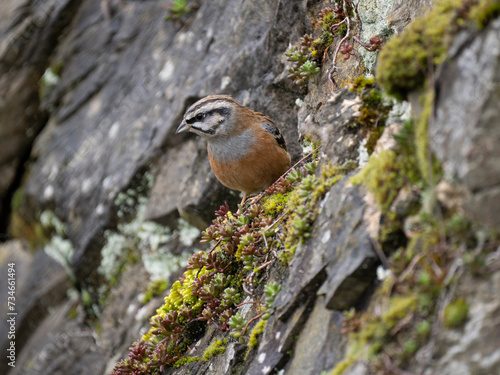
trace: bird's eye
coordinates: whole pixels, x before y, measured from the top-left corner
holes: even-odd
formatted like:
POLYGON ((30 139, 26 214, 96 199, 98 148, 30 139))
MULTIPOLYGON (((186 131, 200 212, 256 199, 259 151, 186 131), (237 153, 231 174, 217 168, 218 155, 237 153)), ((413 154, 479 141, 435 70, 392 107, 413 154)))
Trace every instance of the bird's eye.
POLYGON ((204 119, 205 115, 202 113, 200 113, 195 116, 195 117, 197 121, 200 121, 204 119))

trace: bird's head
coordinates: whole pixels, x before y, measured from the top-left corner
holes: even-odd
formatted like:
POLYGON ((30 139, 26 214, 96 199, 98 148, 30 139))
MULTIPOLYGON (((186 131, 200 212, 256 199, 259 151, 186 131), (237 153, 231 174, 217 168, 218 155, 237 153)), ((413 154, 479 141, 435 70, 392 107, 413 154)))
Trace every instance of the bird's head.
POLYGON ((192 132, 208 140, 218 137, 226 137, 231 135, 235 127, 234 114, 241 106, 232 97, 225 95, 213 95, 204 98, 196 102, 187 110, 181 123, 175 132, 178 133, 188 131, 192 132))

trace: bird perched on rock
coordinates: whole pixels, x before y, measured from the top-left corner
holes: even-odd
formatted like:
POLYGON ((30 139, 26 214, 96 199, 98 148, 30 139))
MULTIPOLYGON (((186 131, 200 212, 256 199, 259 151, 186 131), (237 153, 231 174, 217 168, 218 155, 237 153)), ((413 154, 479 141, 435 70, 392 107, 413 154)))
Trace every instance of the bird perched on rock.
POLYGON ((248 195, 256 193, 270 186, 283 174, 290 168, 291 159, 287 151, 285 141, 279 130, 268 116, 250 109, 241 105, 229 95, 212 95, 204 98, 193 104, 186 112, 183 119, 176 132, 190 131, 206 139, 209 159, 212 170, 219 181, 226 187, 243 192, 242 206, 248 195))

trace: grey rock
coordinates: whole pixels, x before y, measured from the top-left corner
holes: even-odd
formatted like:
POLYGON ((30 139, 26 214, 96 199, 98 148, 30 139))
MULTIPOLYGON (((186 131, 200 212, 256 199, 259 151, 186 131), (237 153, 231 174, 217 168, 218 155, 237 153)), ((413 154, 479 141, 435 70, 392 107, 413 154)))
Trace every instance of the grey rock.
MULTIPOLYGON (((19 356, 24 346, 29 346, 28 342, 33 340, 33 333, 46 317, 50 316, 52 308, 67 299, 66 291, 72 286, 65 270, 41 249, 34 254, 30 254, 23 244, 18 241, 11 241, 1 245, 0 250, 2 254, 2 268, 7 276, 7 266, 10 263, 15 263, 15 299, 14 303, 16 328, 15 334, 16 352, 19 356)), ((7 277, 1 283, 3 296, 2 301, 2 315, 7 316, 8 309, 7 288, 7 277)), ((0 343, 1 349, 5 352, 10 341, 5 334, 0 343)), ((7 332, 9 327, 5 318, 0 325, 2 332, 7 332)), ((18 364, 22 363, 19 357, 15 360, 18 364)))
POLYGON ((327 160, 335 165, 342 164, 349 160, 357 160, 359 156, 359 147, 361 139, 358 135, 356 130, 349 126, 355 116, 360 116, 361 100, 356 94, 346 89, 344 89, 330 95, 323 103, 315 103, 315 99, 310 95, 300 109, 298 114, 299 120, 299 131, 301 135, 309 136, 315 139, 319 139, 323 145, 328 145, 322 148, 327 160), (317 112, 313 109, 316 108, 317 112))
MULTIPOLYGON (((433 336, 434 344, 431 350, 431 358, 417 354, 417 358, 422 358, 416 371, 428 374, 441 374, 445 375, 468 374, 496 374, 500 366, 500 350, 498 344, 498 332, 500 325, 500 305, 496 291, 500 285, 500 272, 496 272, 480 279, 467 275, 460 280, 456 291, 456 295, 464 297, 469 307, 468 319, 463 326, 452 329, 446 329, 442 327, 434 332, 433 336)), ((422 353, 428 352, 430 348, 423 348, 422 353)))
POLYGON ((48 120, 46 114, 39 106, 39 81, 47 65, 48 57, 56 46, 54 41, 68 23, 81 1, 61 1, 51 0, 41 3, 33 4, 25 2, 3 4, 0 19, 0 173, 2 177, 0 183, 0 232, 5 233, 8 222, 8 214, 10 210, 10 200, 21 179, 24 163, 28 158, 33 141, 48 120))
POLYGON ((285 371, 286 374, 318 374, 326 369, 333 368, 338 362, 342 360, 343 351, 346 341, 346 336, 342 335, 340 331, 342 325, 343 315, 340 311, 333 311, 325 308, 325 303, 324 298, 318 298, 308 318, 296 340, 296 344, 293 351, 294 355, 286 366, 285 371))
POLYGON ((500 20, 496 19, 482 32, 464 31, 450 51, 449 58, 442 67, 436 85, 437 91, 435 117, 429 127, 429 137, 432 150, 443 164, 443 168, 448 175, 457 178, 471 193, 470 199, 463 204, 466 212, 484 223, 500 228, 500 217, 498 213, 500 209, 500 150, 496 146, 500 141, 500 93, 500 20))
POLYGON ((52 307, 51 314, 37 324, 37 328, 30 336, 29 340, 23 350, 16 359, 16 367, 10 371, 9 375, 21 374, 26 375, 50 374, 61 375, 73 372, 84 375, 92 375, 101 373, 103 369, 102 355, 98 350, 93 330, 84 324, 82 319, 71 320, 67 318, 76 303, 70 300, 52 307))
POLYGON ((404 27, 408 24, 414 19, 424 14, 433 4, 433 0, 419 0, 415 1, 395 0, 393 4, 392 9, 388 16, 388 25, 395 28, 398 33, 403 31, 404 27))
POLYGON ((373 286, 376 279, 376 269, 379 260, 372 248, 372 243, 367 228, 367 224, 362 221, 366 205, 358 187, 347 188, 338 183, 331 190, 323 203, 322 212, 316 222, 314 237, 311 246, 323 249, 328 266, 327 267, 328 278, 317 293, 325 295, 326 308, 338 310, 348 309, 356 305, 365 291, 371 286, 373 286))

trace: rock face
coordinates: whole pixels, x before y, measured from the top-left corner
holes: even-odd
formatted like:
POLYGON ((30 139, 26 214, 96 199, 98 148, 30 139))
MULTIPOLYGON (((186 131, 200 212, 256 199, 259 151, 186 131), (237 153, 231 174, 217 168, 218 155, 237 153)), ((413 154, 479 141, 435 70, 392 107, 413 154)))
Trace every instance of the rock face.
MULTIPOLYGON (((160 274, 172 283, 181 275, 188 253, 205 248, 196 241, 225 200, 233 210, 241 197, 222 186, 211 173, 204 141, 198 137, 174 134, 185 110, 200 97, 216 93, 229 94, 248 107, 270 115, 281 129, 293 160, 300 159, 299 134, 321 142, 320 165, 352 163, 362 166, 367 162, 365 130, 347 126, 363 114, 361 94, 343 88, 330 92, 326 62, 319 80, 304 88, 293 85, 287 77, 289 66, 283 52, 313 27, 310 16, 324 9, 320 2, 292 0, 284 2, 224 0, 201 1, 177 22, 165 20, 172 2, 118 0, 86 1, 52 0, 3 2, 0 21, 0 232, 22 233, 35 247, 30 250, 21 240, 13 239, 0 244, 0 264, 16 264, 16 368, 2 367, 2 374, 110 374, 116 362, 128 355, 128 347, 149 329, 149 319, 162 303, 166 290, 146 302, 143 298, 151 279, 160 274), (105 263, 113 272, 102 271, 105 263)), ((319 205, 309 238, 300 245, 287 267, 271 267, 263 278, 281 280, 282 290, 275 299, 273 312, 253 351, 230 338, 222 354, 178 368, 164 368, 163 374, 321 374, 345 362, 349 341, 343 323, 350 308, 365 309, 378 285, 377 270, 381 263, 376 249, 382 217, 364 187, 350 184, 353 171, 327 190, 319 205)), ((500 106, 500 19, 495 19, 481 31, 467 30, 459 34, 437 76, 435 112, 429 125, 429 145, 447 173, 466 191, 459 205, 478 222, 500 229, 500 150, 500 106)), ((434 346, 412 365, 421 373, 489 373, 500 367, 495 343, 498 320, 498 249, 483 259, 490 273, 479 279, 469 273, 457 283, 457 291, 469 298, 469 321, 462 327, 430 334, 434 346)), ((415 17, 424 13, 431 1, 362 0, 364 17, 378 7, 385 11, 372 19, 373 31, 388 26, 398 33, 415 17)), ((211 324, 187 352, 195 357, 201 355, 213 340, 230 337, 211 324)), ((402 116, 395 113, 375 152, 394 147, 392 132, 402 127, 402 116)), ((344 374, 369 374, 371 370, 363 361, 354 362, 344 367, 344 374)), ((0 280, 3 317, 7 311, 7 284, 0 280)), ((353 81, 352 73, 341 69, 339 82, 353 81)), ((367 66, 351 57, 357 73, 367 66)), ((4 353, 11 343, 2 336, 0 347, 4 353)), ((3 319, 2 332, 10 328, 3 319)), ((475 255, 485 243, 478 242, 475 255)), ((262 285, 259 298, 265 298, 262 285)))
POLYGON ((500 115, 500 108, 498 104, 500 100, 500 47, 498 43, 500 35, 500 21, 496 20, 480 32, 465 31, 459 35, 450 52, 449 59, 442 67, 437 83, 436 114, 429 133, 432 149, 442 161, 446 172, 462 181, 471 194, 464 203, 465 210, 477 219, 490 225, 500 228, 499 206, 500 202, 500 151, 496 146, 500 140, 500 130, 498 126, 500 115))
POLYGON ((0 47, 0 171, 2 177, 0 184, 0 231, 5 233, 12 194, 21 178, 24 165, 28 158, 33 141, 47 121, 47 115, 41 107, 37 87, 47 65, 49 58, 57 44, 57 38, 78 8, 80 1, 57 1, 53 0, 30 8, 29 2, 25 1, 18 2, 15 7, 12 3, 2 5, 2 17, 0 31, 1 42, 0 47))

